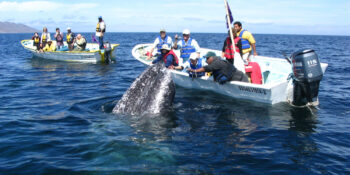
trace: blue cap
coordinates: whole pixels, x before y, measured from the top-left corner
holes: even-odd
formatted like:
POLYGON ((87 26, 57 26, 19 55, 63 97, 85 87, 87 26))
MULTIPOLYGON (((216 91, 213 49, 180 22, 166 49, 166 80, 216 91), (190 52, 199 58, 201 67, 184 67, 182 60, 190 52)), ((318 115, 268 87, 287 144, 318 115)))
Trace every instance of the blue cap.
POLYGON ((102 16, 97 17, 100 19, 102 19, 102 16))

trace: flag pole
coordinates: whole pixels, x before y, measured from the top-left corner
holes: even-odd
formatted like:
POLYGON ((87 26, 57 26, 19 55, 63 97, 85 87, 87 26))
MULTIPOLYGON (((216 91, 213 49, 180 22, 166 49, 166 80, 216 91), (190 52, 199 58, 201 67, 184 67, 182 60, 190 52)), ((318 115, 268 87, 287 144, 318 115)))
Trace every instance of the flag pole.
POLYGON ((236 53, 234 40, 233 38, 233 34, 231 29, 232 27, 231 28, 231 23, 229 15, 228 5, 227 4, 227 0, 224 0, 225 4, 226 12, 227 21, 229 28, 230 37, 233 48, 234 54, 236 53))
POLYGON ((236 48, 233 35, 231 28, 232 28, 231 26, 231 22, 230 20, 228 7, 227 0, 224 0, 226 9, 226 13, 227 21, 229 28, 230 37, 233 49, 232 47, 232 49, 234 53, 234 65, 236 68, 244 73, 245 73, 245 68, 244 64, 243 59, 240 54, 241 53, 236 52, 236 48))

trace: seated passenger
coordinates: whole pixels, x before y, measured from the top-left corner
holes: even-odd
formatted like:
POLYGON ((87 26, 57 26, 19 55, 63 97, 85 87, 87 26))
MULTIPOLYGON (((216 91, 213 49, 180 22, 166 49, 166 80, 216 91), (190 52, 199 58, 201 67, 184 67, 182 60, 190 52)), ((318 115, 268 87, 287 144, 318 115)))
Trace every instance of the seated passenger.
POLYGON ((87 42, 85 38, 80 34, 78 34, 75 40, 76 46, 73 51, 84 51, 86 47, 87 42))
POLYGON ((169 68, 173 69, 174 67, 178 66, 178 59, 176 55, 170 47, 166 44, 163 44, 161 48, 161 55, 158 56, 157 59, 153 60, 152 63, 153 64, 154 64, 162 60, 165 64, 166 67, 169 68))
POLYGON ((56 50, 56 48, 55 44, 53 44, 51 40, 49 41, 48 41, 46 45, 42 50, 42 51, 47 52, 52 52, 56 50))
POLYGON ((216 55, 214 52, 209 52, 204 56, 207 60, 205 61, 209 64, 199 69, 191 69, 188 71, 195 72, 213 72, 214 80, 215 81, 221 84, 223 84, 229 81, 236 81, 249 82, 247 76, 242 72, 236 69, 231 63, 226 60, 222 60, 218 57, 216 55))
POLYGON ((40 41, 41 39, 37 32, 35 32, 33 37, 32 38, 33 42, 33 46, 36 46, 36 49, 39 50, 40 50, 40 41))
POLYGON ((160 36, 157 37, 154 42, 152 48, 149 52, 147 59, 148 61, 152 56, 152 54, 155 48, 157 49, 157 55, 160 55, 161 53, 161 48, 163 44, 168 44, 169 47, 172 47, 173 43, 172 45, 172 38, 170 36, 166 35, 166 30, 164 29, 160 29, 160 36))
POLYGON ((201 68, 207 65, 204 58, 199 58, 197 53, 191 53, 191 54, 188 61, 186 61, 183 65, 175 67, 175 69, 182 69, 186 70, 189 74, 189 76, 194 78, 204 76, 205 74, 205 72, 200 72, 196 73, 188 71, 190 70, 196 70, 201 68))

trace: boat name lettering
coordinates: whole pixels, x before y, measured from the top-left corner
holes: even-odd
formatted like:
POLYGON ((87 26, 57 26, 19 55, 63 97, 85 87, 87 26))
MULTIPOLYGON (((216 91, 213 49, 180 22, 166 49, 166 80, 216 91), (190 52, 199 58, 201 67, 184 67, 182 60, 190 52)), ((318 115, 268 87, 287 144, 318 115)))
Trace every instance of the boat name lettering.
POLYGON ((267 93, 265 89, 256 88, 252 87, 238 86, 239 88, 239 90, 249 92, 257 93, 266 95, 267 93))

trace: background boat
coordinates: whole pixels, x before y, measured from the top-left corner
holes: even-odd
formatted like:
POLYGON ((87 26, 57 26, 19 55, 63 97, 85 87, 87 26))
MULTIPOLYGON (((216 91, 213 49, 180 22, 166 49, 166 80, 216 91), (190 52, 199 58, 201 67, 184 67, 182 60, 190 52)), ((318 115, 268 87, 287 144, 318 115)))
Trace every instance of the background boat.
MULTIPOLYGON (((34 56, 42 58, 56 60, 61 61, 78 62, 95 63, 100 62, 104 62, 105 60, 104 50, 100 50, 98 44, 96 43, 87 43, 86 47, 86 51, 65 51, 43 52, 38 52, 35 46, 33 46, 33 40, 22 40, 21 43, 24 48, 29 51, 33 53, 34 56)), ((112 48, 112 53, 111 51, 112 57, 110 58, 114 59, 115 57, 115 48, 120 45, 118 44, 111 44, 112 48)), ((68 46, 66 42, 64 42, 64 46, 68 46)), ((54 42, 52 43, 56 45, 56 41, 52 41, 54 42)))

